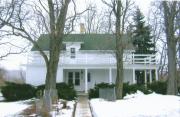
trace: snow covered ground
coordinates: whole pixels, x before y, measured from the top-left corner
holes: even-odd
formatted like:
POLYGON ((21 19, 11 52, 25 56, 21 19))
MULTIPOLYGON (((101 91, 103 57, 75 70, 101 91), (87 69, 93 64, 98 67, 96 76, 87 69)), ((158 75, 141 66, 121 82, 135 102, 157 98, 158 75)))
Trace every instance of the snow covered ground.
POLYGON ((12 117, 16 116, 25 109, 29 107, 31 105, 24 104, 24 101, 20 101, 16 102, 0 102, 0 117, 11 117, 14 116, 12 117))
MULTIPOLYGON (((0 117, 18 117, 19 114, 24 110, 31 106, 32 105, 30 105, 26 103, 33 100, 30 100, 32 99, 23 101, 11 102, 3 102, 4 99, 1 93, 0 94, 0 117)), ((52 115, 56 115, 52 117, 72 117, 72 115, 74 107, 75 101, 69 101, 67 102, 67 107, 69 108, 65 109, 61 109, 58 113, 56 112, 52 112, 52 115)), ((34 116, 34 117, 37 115, 35 114, 31 114, 32 117, 34 116)), ((61 107, 62 105, 60 104, 57 106, 61 107)))
POLYGON ((108 101, 106 101, 102 99, 94 99, 90 100, 90 104, 94 115, 94 117, 180 117, 180 97, 177 96, 163 95, 158 94, 154 93, 147 95, 146 95, 139 91, 137 91, 137 93, 125 96, 123 100, 118 100, 114 102, 108 101))
MULTIPOLYGON (((59 113, 58 113, 54 111, 52 113, 53 117, 72 117, 74 107, 75 101, 68 101, 67 104, 67 108, 65 109, 60 110, 59 113)), ((58 104, 58 107, 60 108, 63 106, 60 104, 58 104)))

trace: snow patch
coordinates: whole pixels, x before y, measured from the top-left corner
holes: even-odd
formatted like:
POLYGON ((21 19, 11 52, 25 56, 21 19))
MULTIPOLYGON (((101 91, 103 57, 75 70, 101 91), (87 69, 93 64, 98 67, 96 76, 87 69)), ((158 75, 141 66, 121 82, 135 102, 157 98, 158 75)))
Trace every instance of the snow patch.
POLYGON ((137 91, 137 93, 125 96, 123 100, 118 100, 114 102, 108 101, 101 99, 94 99, 90 100, 90 105, 91 105, 94 116, 95 117, 180 117, 180 97, 177 96, 163 95, 158 94, 154 93, 147 95, 146 95, 139 91, 137 91))
POLYGON ((16 102, 0 102, 0 116, 3 117, 10 117, 15 116, 21 112, 25 109, 29 107, 31 105, 24 104, 23 101, 20 101, 16 102))

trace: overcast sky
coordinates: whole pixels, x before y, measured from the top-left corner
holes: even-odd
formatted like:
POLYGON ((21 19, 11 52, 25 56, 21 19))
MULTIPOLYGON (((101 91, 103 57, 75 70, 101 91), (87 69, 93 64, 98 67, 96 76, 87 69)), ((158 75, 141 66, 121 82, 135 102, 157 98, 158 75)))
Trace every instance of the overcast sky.
MULTIPOLYGON (((6 58, 6 60, 0 60, 0 66, 5 68, 8 69, 18 69, 22 68, 20 66, 21 64, 25 64, 27 60, 26 54, 22 54, 24 55, 12 55, 6 58)), ((146 17, 148 13, 150 5, 150 2, 154 0, 134 0, 136 5, 138 5, 141 10, 145 16, 146 17)), ((77 7, 79 7, 81 9, 85 9, 86 7, 84 3, 89 2, 89 1, 96 2, 98 6, 99 5, 101 4, 102 6, 101 0, 83 0, 83 3, 82 0, 77 0, 78 2, 77 7)))

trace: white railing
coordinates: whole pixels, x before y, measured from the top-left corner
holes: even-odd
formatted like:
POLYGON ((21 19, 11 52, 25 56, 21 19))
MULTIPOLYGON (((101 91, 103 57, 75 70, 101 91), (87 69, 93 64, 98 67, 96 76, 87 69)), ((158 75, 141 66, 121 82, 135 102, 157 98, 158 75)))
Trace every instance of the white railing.
MULTIPOLYGON (((61 55, 59 64, 90 64, 116 64, 116 57, 111 54, 105 56, 101 55, 94 55, 86 54, 82 54, 80 55, 76 55, 76 57, 74 58, 69 57, 71 56, 62 56, 61 55)), ((143 65, 157 64, 156 57, 154 54, 124 54, 123 57, 124 64, 145 64, 143 65)), ((28 58, 28 63, 31 64, 44 64, 44 61, 40 55, 30 55, 28 58)))

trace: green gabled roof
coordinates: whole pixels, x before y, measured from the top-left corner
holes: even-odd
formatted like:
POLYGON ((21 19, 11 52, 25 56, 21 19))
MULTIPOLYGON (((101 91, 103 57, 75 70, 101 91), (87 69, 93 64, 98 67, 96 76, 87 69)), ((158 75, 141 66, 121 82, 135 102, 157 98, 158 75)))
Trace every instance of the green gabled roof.
MULTIPOLYGON (((63 44, 65 42, 82 42, 81 49, 82 50, 114 50, 115 48, 115 35, 111 34, 68 34, 70 35, 66 35, 63 40, 63 44)), ((42 34, 39 38, 37 42, 38 42, 39 46, 44 50, 49 50, 49 36, 46 34, 42 34)), ((129 40, 126 35, 126 38, 123 39, 127 41, 128 43, 129 41, 129 40)), ((34 51, 38 50, 34 47, 30 50, 34 51)), ((130 49, 132 49, 132 47, 127 47, 130 49)), ((127 43, 129 44, 127 45, 133 45, 131 44, 127 43)))

